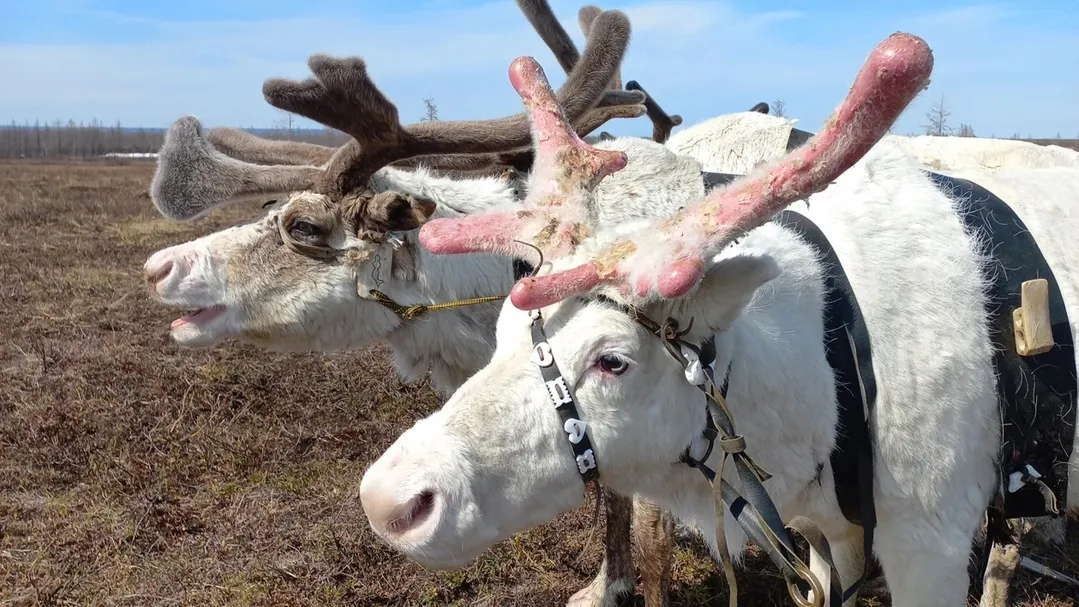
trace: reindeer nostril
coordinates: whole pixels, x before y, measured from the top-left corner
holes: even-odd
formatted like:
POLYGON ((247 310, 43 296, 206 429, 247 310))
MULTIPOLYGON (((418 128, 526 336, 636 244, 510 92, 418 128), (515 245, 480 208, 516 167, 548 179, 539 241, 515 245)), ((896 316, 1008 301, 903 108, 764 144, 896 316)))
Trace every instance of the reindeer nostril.
POLYGON ((429 518, 434 509, 435 501, 435 494, 429 490, 424 490, 396 509, 396 515, 386 522, 386 531, 392 534, 399 535, 419 526, 429 518))
POLYGON ((437 504, 437 494, 431 490, 420 491, 403 503, 394 497, 395 490, 385 491, 361 485, 361 503, 373 528, 388 536, 399 537, 419 527, 431 518, 437 504))
POLYGON ((145 275, 147 282, 153 285, 155 285, 167 277, 171 272, 174 266, 173 261, 169 260, 159 266, 155 267, 147 267, 145 275))

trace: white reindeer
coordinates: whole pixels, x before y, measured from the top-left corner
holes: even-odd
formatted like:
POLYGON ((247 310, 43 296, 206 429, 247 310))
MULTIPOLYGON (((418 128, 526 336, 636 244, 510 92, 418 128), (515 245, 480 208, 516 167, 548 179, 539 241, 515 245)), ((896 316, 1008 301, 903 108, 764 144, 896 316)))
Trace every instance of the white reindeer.
MULTIPOLYGON (((967 203, 938 188, 917 161, 886 143, 871 148, 928 80, 933 60, 927 46, 915 37, 896 33, 875 50, 844 103, 819 135, 791 155, 667 218, 664 173, 641 181, 635 159, 608 142, 587 147, 564 124, 538 65, 518 59, 510 78, 532 113, 537 153, 526 205, 468 217, 428 222, 419 232, 422 245, 439 254, 490 252, 524 254, 516 239, 533 243, 550 263, 539 276, 517 282, 498 320, 496 350, 489 364, 458 389, 443 408, 408 429, 366 472, 359 490, 373 530, 394 547, 427 567, 461 567, 494 543, 581 504, 582 476, 594 473, 615 492, 642 495, 700 529, 719 558, 712 488, 678 459, 685 452, 701 458, 706 413, 701 393, 639 317, 676 320, 686 343, 715 339, 717 373, 729 366, 728 402, 754 461, 774 475, 764 483, 785 521, 798 514, 814 521, 829 539, 840 579, 849 583, 860 575, 860 528, 846 521, 836 500, 829 458, 836 435, 836 388, 823 343, 824 267, 815 248, 768 218, 796 200, 809 197, 804 213, 828 236, 857 295, 871 337, 878 394, 870 420, 877 527, 875 548, 896 606, 964 605, 971 540, 998 485, 1000 426, 991 336, 986 323, 987 254, 979 247, 985 235, 965 232, 961 219, 967 203), (603 220, 611 201, 631 207, 622 222, 603 220), (562 421, 556 406, 571 398, 581 416, 562 421), (553 365, 559 378, 545 383, 540 371, 553 365), (641 208, 651 206, 655 219, 637 219, 641 208), (577 453, 584 436, 593 449, 577 453)), ((1079 314, 1079 259, 1067 245, 1079 226, 1071 201, 1079 191, 1079 172, 1059 169, 999 174, 1038 196, 1010 199, 1051 265, 1070 315, 1079 314)), ((1072 450, 1067 504, 1079 506, 1079 461, 1072 450)), ((738 554, 744 537, 725 512, 726 550, 738 554)), ((812 568, 827 588, 828 571, 815 551, 812 568)), ((706 462, 715 468, 721 457, 718 446, 706 462)), ((724 478, 735 488, 743 485, 732 473, 724 478)))

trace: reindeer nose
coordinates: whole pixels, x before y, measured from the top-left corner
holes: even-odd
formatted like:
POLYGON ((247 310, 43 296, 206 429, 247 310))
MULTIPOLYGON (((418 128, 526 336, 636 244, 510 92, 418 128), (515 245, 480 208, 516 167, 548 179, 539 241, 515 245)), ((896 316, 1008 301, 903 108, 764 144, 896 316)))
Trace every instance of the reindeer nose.
POLYGON ((144 279, 152 286, 158 284, 172 273, 175 264, 173 256, 170 251, 164 250, 150 257, 144 264, 144 279))
POLYGON ((428 489, 412 492, 401 492, 398 482, 399 477, 393 473, 392 464, 389 471, 369 470, 362 480, 360 488, 360 501, 373 529, 381 535, 392 537, 400 537, 420 527, 429 520, 439 500, 438 495, 434 490, 428 489))

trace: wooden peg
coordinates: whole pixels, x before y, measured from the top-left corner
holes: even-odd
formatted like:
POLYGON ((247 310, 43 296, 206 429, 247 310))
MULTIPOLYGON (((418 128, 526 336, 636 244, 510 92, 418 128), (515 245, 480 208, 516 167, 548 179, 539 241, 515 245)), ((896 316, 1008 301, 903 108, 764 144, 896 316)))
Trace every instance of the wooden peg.
POLYGON ((1022 356, 1032 356, 1047 352, 1054 346, 1049 309, 1049 287, 1047 279, 1036 279, 1023 282, 1021 289, 1021 307, 1013 310, 1013 319, 1016 350, 1022 356))

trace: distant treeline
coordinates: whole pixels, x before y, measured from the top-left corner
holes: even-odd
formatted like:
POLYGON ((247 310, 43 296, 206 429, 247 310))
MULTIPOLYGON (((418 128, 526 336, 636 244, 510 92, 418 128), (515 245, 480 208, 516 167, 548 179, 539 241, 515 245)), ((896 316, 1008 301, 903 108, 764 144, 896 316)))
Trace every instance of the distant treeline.
MULTIPOLYGON (((58 121, 0 125, 0 158, 91 158, 111 153, 157 153, 164 141, 165 129, 124 127, 118 122, 113 125, 106 125, 98 121, 92 121, 88 124, 58 121)), ((347 141, 347 136, 333 129, 289 129, 285 128, 263 129, 248 128, 243 130, 265 137, 276 139, 288 139, 332 146, 337 146, 347 141)))
MULTIPOLYGON (((124 127, 119 122, 108 126, 98 121, 91 121, 88 125, 71 121, 65 122, 57 120, 53 122, 39 122, 18 124, 14 122, 0 126, 0 158, 92 158, 111 153, 157 153, 164 140, 165 129, 124 127)), ((348 140, 348 136, 334 129, 308 129, 280 127, 265 129, 247 128, 243 130, 272 139, 287 139, 331 146, 341 145, 348 140)), ((1052 144, 1079 150, 1079 140, 1058 139, 1021 139, 1043 145, 1052 144)), ((1016 134, 1012 139, 1020 139, 1016 134)))

